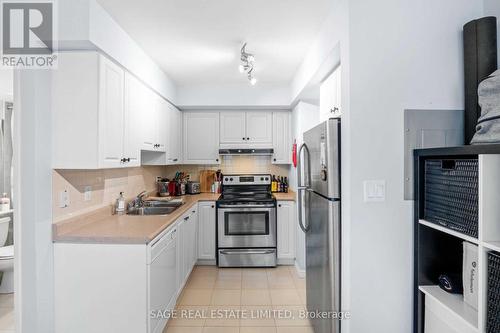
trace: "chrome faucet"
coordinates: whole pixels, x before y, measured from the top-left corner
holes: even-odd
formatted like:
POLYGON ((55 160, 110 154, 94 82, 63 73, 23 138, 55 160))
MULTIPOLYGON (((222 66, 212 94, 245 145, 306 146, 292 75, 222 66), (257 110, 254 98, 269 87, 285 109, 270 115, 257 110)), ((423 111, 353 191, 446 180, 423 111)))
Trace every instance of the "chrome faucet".
POLYGON ((136 210, 143 207, 144 205, 144 201, 143 199, 146 195, 147 197, 147 191, 143 191, 137 195, 134 200, 130 201, 127 206, 127 211, 131 211, 136 210))

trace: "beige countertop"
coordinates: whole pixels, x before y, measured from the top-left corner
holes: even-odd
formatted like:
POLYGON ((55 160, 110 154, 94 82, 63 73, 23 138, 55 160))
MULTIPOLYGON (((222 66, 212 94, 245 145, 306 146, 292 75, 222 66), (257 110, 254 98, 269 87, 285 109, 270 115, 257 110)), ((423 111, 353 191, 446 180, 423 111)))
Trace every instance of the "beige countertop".
POLYGON ((287 192, 289 193, 273 193, 273 194, 278 201, 295 201, 296 199, 296 193, 292 191, 287 192))
POLYGON ((111 208, 103 208, 91 213, 85 214, 53 224, 53 242, 78 243, 102 243, 125 244, 147 244, 175 221, 195 204, 200 201, 215 201, 221 194, 203 193, 201 194, 184 196, 185 203, 171 214, 160 216, 142 216, 120 215, 111 215, 111 208))

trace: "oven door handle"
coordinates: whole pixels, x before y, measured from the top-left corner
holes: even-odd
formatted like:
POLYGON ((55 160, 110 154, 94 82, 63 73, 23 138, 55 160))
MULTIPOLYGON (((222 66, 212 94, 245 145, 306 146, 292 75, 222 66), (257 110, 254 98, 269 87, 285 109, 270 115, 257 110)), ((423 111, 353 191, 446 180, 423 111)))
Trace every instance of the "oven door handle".
POLYGON ((222 254, 229 255, 251 254, 271 254, 275 253, 275 250, 250 250, 238 251, 224 250, 220 250, 221 255, 222 254))

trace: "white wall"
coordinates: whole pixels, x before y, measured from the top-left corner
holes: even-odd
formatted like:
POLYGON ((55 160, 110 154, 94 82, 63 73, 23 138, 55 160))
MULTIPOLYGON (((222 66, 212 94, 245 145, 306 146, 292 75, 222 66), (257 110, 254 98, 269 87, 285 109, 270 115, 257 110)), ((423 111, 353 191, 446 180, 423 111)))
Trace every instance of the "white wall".
MULTIPOLYGON (((403 201, 403 110, 407 108, 424 109, 463 109, 463 88, 462 27, 465 22, 481 16, 483 12, 482 3, 467 0, 417 1, 387 0, 375 1, 351 0, 349 4, 349 91, 348 127, 342 140, 348 140, 349 152, 350 215, 348 221, 350 229, 350 293, 352 318, 349 323, 351 333, 399 333, 412 331, 412 202, 403 201), (380 179, 386 180, 386 201, 379 203, 363 203, 363 180, 380 179)), ((343 201, 346 195, 343 191, 343 201)))
POLYGON ((84 49, 94 49, 101 50, 143 81, 147 85, 172 103, 176 103, 176 88, 173 82, 162 70, 140 47, 95 0, 66 0, 58 2, 59 6, 59 48, 63 50, 84 49))
POLYGON ((219 106, 230 106, 277 107, 290 107, 290 88, 286 85, 279 85, 263 83, 258 83, 254 86, 250 85, 247 81, 242 84, 212 85, 201 85, 179 86, 177 89, 177 101, 176 105, 181 109, 210 107, 219 106))
POLYGON ((497 32, 498 40, 497 38, 498 53, 498 57, 499 67, 500 65, 500 1, 496 0, 484 0, 484 15, 487 16, 495 16, 497 19, 497 32))
POLYGON ((12 99, 13 97, 13 70, 9 69, 2 69, 4 70, 0 70, 0 99, 12 99))
MULTIPOLYGON (((312 128, 320 123, 319 110, 319 106, 303 102, 299 102, 292 111, 292 140, 296 140, 298 149, 303 142, 303 133, 312 128)), ((305 235, 296 222, 296 266, 303 271, 305 270, 305 235)), ((297 169, 292 165, 290 165, 289 178, 290 185, 293 190, 297 189, 297 169)), ((298 205, 297 207, 297 217, 298 215, 298 205)))
MULTIPOLYGON (((22 309, 22 331, 18 325, 16 332, 37 332, 50 333, 54 331, 53 326, 54 311, 53 300, 54 287, 53 282, 52 214, 52 201, 51 136, 51 114, 50 100, 51 92, 51 70, 29 70, 16 72, 15 78, 14 105, 14 186, 15 190, 14 196, 18 199, 15 208, 14 238, 16 268, 15 273, 21 283, 15 284, 16 310, 22 309)), ((21 324, 19 318, 20 312, 16 311, 17 325, 21 324)))

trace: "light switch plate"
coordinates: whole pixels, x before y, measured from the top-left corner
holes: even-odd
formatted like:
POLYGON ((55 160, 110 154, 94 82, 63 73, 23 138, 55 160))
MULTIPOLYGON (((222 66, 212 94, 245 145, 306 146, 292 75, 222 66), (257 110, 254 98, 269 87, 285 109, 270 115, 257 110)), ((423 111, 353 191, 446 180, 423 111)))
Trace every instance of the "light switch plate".
POLYGON ((370 181, 365 181, 363 182, 364 192, 364 202, 381 202, 385 201, 386 192, 385 194, 386 183, 385 180, 368 180, 370 181))

